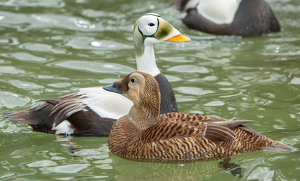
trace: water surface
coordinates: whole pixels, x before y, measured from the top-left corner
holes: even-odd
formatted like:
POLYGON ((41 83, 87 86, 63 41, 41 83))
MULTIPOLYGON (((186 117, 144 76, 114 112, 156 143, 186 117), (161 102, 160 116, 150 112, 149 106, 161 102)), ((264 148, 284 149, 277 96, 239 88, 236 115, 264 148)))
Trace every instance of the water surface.
MULTIPOLYGON (((231 36, 215 36, 187 29, 180 21, 180 13, 168 6, 171 1, 112 0, 108 1, 82 0, 71 1, 63 0, 0 0, 0 113, 31 108, 41 103, 36 100, 54 98, 78 91, 79 88, 99 86, 110 84, 136 69, 132 38, 133 23, 142 15, 149 12, 158 13, 183 33, 193 39, 191 43, 163 43, 155 46, 158 67, 166 75, 174 89, 181 112, 194 112, 217 116, 229 119, 246 119, 258 121, 247 126, 273 139, 278 140, 300 149, 300 93, 300 36, 299 32, 300 24, 299 18, 300 2, 287 0, 283 1, 268 0, 282 26, 281 33, 244 38, 231 36)), ((28 125, 18 125, 0 117, 0 180, 9 180, 145 180, 235 180, 231 174, 218 167, 219 161, 211 161, 180 164, 147 163, 124 160, 110 153, 107 146, 107 138, 72 138, 73 143, 66 142, 66 137, 33 132, 28 125), (69 148, 76 143, 79 147, 78 157, 74 157, 69 148)), ((232 161, 242 168, 242 180, 299 180, 300 160, 298 151, 291 153, 277 153, 265 151, 257 151, 232 157, 232 161)))

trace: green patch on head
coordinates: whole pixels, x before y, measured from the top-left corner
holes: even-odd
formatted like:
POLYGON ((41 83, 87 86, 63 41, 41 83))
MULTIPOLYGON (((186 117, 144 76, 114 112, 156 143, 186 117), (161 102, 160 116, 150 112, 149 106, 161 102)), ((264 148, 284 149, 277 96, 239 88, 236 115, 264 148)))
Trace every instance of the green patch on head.
POLYGON ((138 27, 138 23, 140 19, 140 18, 135 22, 134 29, 133 38, 135 50, 136 50, 136 56, 140 56, 139 57, 143 55, 144 51, 144 38, 140 31, 139 31, 138 27))
POLYGON ((174 29, 173 26, 166 21, 161 18, 159 18, 159 22, 160 24, 158 29, 156 33, 154 34, 155 38, 158 38, 156 39, 160 40, 168 36, 172 31, 174 29))

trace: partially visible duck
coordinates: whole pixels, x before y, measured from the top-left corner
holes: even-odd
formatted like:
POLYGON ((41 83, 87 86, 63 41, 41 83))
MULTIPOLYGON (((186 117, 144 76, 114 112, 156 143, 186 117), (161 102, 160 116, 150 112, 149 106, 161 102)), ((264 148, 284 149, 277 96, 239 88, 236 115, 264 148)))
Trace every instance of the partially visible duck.
POLYGON ((110 132, 108 140, 108 145, 111 152, 121 157, 133 159, 172 160, 177 160, 186 161, 204 159, 217 159, 226 156, 235 155, 244 152, 259 150, 295 151, 295 148, 273 140, 265 136, 260 134, 248 127, 241 125, 252 121, 245 120, 235 121, 229 121, 221 118, 208 116, 199 114, 193 114, 174 112, 173 113, 159 114, 160 106, 160 93, 158 84, 153 76, 142 72, 135 72, 128 75, 122 79, 109 86, 104 87, 106 90, 118 93, 129 99, 134 103, 128 115, 122 117, 115 122, 110 132))
MULTIPOLYGON (((58 98, 43 100, 46 103, 28 110, 17 111, 6 113, 5 117, 13 122, 25 124, 29 124, 35 131, 60 134, 69 134, 81 136, 108 136, 109 131, 115 120, 127 114, 133 104, 130 100, 118 94, 107 91, 101 87, 87 88, 82 89, 78 92, 58 98)), ((179 31, 157 14, 150 13, 141 17, 135 22, 133 35, 134 37, 134 45, 136 52, 136 56, 137 70, 148 73, 155 77, 160 87, 162 97, 160 113, 174 112, 178 111, 177 105, 174 93, 170 84, 166 78, 157 67, 154 53, 153 44, 164 42, 187 42, 191 40, 187 37, 183 36, 179 31)))
POLYGON ((260 34, 280 31, 280 25, 268 3, 264 0, 177 0, 173 5, 181 11, 186 13, 186 15, 182 20, 185 25, 189 28, 194 29, 208 33, 219 35, 247 35, 260 34))

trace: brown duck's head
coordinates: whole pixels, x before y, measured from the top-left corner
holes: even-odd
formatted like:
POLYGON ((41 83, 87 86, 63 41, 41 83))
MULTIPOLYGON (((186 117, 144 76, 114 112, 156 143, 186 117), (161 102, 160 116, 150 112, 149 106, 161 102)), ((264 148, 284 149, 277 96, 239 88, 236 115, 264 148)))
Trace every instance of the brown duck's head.
POLYGON ((104 89, 111 92, 115 92, 121 94, 126 97, 132 101, 133 101, 134 105, 140 108, 140 109, 144 108, 159 112, 160 106, 160 95, 159 86, 157 82, 153 76, 149 74, 142 72, 134 72, 115 82, 111 85, 107 86, 104 87, 104 89))

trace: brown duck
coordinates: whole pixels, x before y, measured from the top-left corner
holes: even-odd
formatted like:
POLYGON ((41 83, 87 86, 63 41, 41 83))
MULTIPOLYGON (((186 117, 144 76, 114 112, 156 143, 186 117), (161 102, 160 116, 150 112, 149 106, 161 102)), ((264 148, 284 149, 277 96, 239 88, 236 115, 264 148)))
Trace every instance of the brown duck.
POLYGON ((133 101, 134 105, 131 109, 128 115, 122 117, 115 122, 109 134, 108 145, 111 152, 121 157, 137 159, 175 160, 188 161, 204 159, 217 159, 226 156, 235 155, 244 152, 259 150, 295 151, 296 149, 283 143, 271 139, 258 133, 252 129, 241 124, 252 122, 248 120, 230 121, 225 119, 198 114, 180 113, 176 112, 159 115, 160 105, 160 93, 158 84, 154 78, 149 74, 141 72, 133 72, 122 79, 109 86, 104 87, 106 90, 119 93, 133 101))

